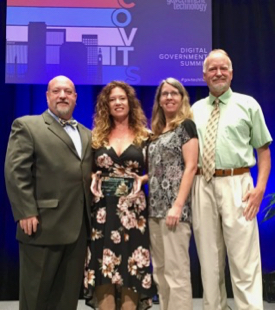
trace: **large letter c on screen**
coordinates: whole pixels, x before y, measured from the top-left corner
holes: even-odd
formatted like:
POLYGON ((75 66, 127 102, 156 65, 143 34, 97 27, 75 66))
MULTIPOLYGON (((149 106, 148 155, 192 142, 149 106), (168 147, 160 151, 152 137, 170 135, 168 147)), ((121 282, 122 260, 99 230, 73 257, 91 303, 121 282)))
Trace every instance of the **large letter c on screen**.
POLYGON ((118 3, 124 8, 131 8, 135 6, 135 3, 134 2, 130 3, 128 3, 128 4, 123 1, 125 0, 118 0, 118 3))

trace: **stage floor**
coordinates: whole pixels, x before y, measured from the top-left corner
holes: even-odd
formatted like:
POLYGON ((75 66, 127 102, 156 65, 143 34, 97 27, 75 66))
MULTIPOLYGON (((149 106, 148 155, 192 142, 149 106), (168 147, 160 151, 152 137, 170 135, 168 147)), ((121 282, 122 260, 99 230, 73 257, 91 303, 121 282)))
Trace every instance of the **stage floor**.
MULTIPOLYGON (((18 310, 18 302, 16 301, 0 301, 0 310, 18 310)), ((202 308, 202 300, 200 299, 194 299, 193 302, 193 310, 201 310, 202 308)), ((270 303, 264 302, 264 310, 273 310, 275 309, 275 305, 274 303, 270 303)), ((85 305, 83 300, 80 300, 78 306, 77 310, 85 310, 92 309, 85 306, 85 305)), ((229 299, 228 301, 228 305, 231 307, 227 309, 231 310, 229 309, 231 308, 233 310, 237 309, 235 308, 233 299, 229 299)), ((154 305, 151 309, 152 310, 159 310, 159 306, 158 305, 154 305)))

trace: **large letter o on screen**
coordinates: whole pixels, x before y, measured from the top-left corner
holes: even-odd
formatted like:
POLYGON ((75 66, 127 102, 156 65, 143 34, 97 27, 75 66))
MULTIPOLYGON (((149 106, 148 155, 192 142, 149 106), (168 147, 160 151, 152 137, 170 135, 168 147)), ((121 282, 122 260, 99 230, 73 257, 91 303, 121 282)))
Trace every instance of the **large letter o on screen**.
POLYGON ((112 20, 114 24, 118 27, 125 27, 129 25, 131 21, 131 15, 127 10, 123 9, 117 9, 119 10, 115 10, 112 15, 112 20), (126 18, 127 19, 123 22, 120 22, 118 19, 118 15, 120 14, 124 14, 126 18))

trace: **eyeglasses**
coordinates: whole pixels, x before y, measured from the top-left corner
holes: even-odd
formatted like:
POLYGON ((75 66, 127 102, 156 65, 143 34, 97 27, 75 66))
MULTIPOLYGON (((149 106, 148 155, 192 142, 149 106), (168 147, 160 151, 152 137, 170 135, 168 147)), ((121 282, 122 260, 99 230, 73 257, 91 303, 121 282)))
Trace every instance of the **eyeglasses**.
POLYGON ((168 92, 166 91, 161 93, 161 97, 168 98, 169 95, 173 98, 178 96, 179 94, 179 92, 175 91, 168 92))

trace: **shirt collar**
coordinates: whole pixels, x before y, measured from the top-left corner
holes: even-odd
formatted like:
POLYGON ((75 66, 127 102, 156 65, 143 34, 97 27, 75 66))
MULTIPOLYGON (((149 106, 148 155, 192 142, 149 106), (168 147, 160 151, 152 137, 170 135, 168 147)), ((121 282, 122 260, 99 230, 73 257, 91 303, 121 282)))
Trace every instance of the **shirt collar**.
POLYGON ((48 109, 48 112, 57 122, 59 118, 53 113, 48 109))
MULTIPOLYGON (((230 87, 227 91, 220 96, 218 97, 221 103, 226 104, 229 102, 230 97, 231 97, 233 92, 232 91, 230 87)), ((212 105, 217 97, 213 96, 210 92, 209 97, 209 103, 212 105)))
MULTIPOLYGON (((48 113, 52 116, 53 116, 56 121, 59 122, 59 117, 55 115, 52 111, 48 109, 48 113)), ((70 119, 75 119, 73 118, 72 118, 70 119)))

